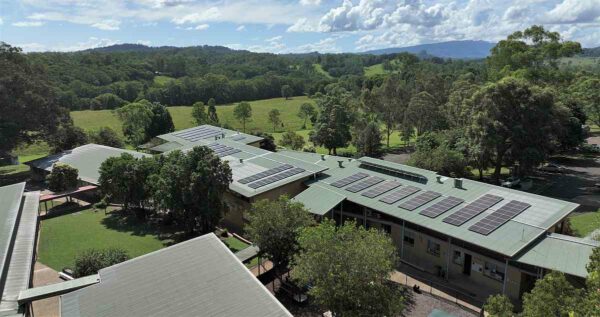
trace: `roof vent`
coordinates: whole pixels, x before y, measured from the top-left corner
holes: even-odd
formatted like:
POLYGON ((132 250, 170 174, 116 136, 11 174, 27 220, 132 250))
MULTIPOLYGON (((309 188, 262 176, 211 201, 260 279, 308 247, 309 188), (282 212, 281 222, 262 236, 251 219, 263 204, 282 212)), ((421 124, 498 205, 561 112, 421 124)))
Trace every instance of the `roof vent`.
POLYGON ((454 187, 457 188, 461 189, 463 188, 462 184, 463 186, 463 179, 461 178, 455 178, 454 181, 454 187))
POLYGON ((343 168, 344 167, 343 164, 344 161, 343 160, 339 160, 338 163, 340 168, 343 168))
POLYGON ((436 179, 438 183, 443 183, 442 178, 443 177, 439 175, 435 177, 437 178, 436 179))
POLYGON ((321 154, 321 160, 325 161, 323 160, 325 160, 325 155, 323 154, 321 154))

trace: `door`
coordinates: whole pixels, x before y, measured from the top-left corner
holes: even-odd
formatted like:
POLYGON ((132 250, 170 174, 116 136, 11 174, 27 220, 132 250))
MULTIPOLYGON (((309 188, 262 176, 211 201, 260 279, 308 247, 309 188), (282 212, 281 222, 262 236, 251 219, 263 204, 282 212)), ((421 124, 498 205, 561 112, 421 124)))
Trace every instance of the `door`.
POLYGON ((464 255, 464 259, 463 274, 468 275, 470 276, 472 261, 472 256, 469 254, 465 253, 464 255))

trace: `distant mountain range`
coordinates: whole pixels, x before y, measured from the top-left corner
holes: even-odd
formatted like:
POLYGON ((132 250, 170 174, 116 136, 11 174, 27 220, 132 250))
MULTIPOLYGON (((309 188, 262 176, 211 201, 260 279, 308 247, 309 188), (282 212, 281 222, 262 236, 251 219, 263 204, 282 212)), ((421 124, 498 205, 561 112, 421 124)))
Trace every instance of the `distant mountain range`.
POLYGON ((390 54, 405 52, 416 54, 419 54, 425 52, 429 55, 443 58, 466 59, 478 59, 487 57, 490 53, 490 49, 494 47, 496 43, 484 41, 464 40, 466 41, 452 41, 403 47, 395 48, 390 48, 366 51, 365 54, 373 54, 375 55, 390 54))

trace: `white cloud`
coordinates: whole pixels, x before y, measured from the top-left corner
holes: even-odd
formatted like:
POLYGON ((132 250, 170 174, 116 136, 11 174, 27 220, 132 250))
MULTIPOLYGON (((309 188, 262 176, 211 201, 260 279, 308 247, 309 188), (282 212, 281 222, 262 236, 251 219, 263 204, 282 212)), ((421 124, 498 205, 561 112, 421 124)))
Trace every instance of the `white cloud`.
POLYGON ((219 7, 212 7, 207 10, 202 12, 197 12, 185 15, 181 17, 175 18, 172 20, 175 24, 196 23, 213 20, 217 19, 220 15, 219 7))
POLYGON ((116 20, 104 20, 91 24, 91 26, 97 28, 101 30, 107 30, 111 31, 118 30, 121 22, 116 20))
POLYGON ((287 29, 287 32, 316 32, 320 29, 319 28, 318 22, 312 21, 310 21, 306 18, 300 18, 291 26, 287 29))
POLYGON ((3 23, 3 20, 0 16, 0 25, 4 24, 3 23))
POLYGON ((370 30, 374 29, 382 25, 385 19, 394 8, 394 1, 382 0, 361 0, 356 6, 349 0, 344 0, 343 4, 339 7, 333 8, 322 17, 320 23, 321 30, 326 31, 343 31, 370 30))
POLYGON ((18 27, 38 27, 44 25, 44 22, 38 21, 21 21, 13 23, 12 24, 13 26, 18 27))
POLYGON ((280 36, 276 36, 271 38, 265 39, 266 42, 278 42, 282 40, 283 38, 283 36, 279 35, 280 36))
POLYGON ((19 47, 25 52, 36 52, 45 51, 46 49, 45 45, 38 43, 20 43, 22 44, 17 44, 14 46, 19 47))
POLYGON ((114 45, 120 43, 120 41, 116 40, 98 38, 94 37, 90 37, 88 40, 71 44, 61 44, 50 46, 38 43, 30 43, 16 44, 15 46, 21 47, 25 52, 44 51, 69 52, 74 51, 78 51, 114 45))
POLYGON ((326 53, 334 53, 342 51, 336 44, 336 39, 332 37, 328 37, 330 38, 323 39, 315 43, 312 43, 301 45, 291 50, 292 52, 299 53, 315 52, 326 53))
POLYGON ((546 17, 548 23, 581 23, 600 22, 600 1, 596 0, 565 0, 557 5, 549 12, 548 12, 546 17))
POLYGON ((147 46, 150 46, 151 45, 151 41, 149 40, 139 40, 135 43, 147 46))
POLYGON ((209 28, 209 25, 207 24, 201 24, 194 27, 194 30, 198 30, 201 31, 205 30, 209 28))
POLYGON ((321 0, 300 0, 300 4, 304 6, 317 6, 321 4, 321 0))
POLYGON ((237 27, 236 30, 237 31, 244 31, 246 29, 245 25, 241 25, 237 27))

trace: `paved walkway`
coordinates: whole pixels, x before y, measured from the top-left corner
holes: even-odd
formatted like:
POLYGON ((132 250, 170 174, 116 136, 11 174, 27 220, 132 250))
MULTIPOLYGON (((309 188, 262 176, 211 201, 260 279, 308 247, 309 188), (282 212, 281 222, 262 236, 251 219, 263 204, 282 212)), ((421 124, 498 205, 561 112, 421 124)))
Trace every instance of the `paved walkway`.
MULTIPOLYGON (((33 287, 48 285, 63 282, 63 280, 59 278, 58 272, 50 268, 39 262, 35 263, 33 282, 33 287)), ((59 317, 59 297, 53 297, 32 302, 33 316, 36 317, 59 317)))

